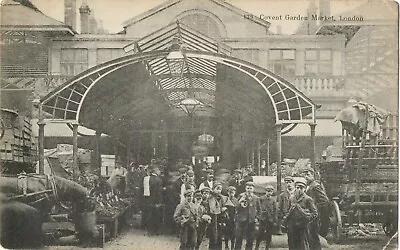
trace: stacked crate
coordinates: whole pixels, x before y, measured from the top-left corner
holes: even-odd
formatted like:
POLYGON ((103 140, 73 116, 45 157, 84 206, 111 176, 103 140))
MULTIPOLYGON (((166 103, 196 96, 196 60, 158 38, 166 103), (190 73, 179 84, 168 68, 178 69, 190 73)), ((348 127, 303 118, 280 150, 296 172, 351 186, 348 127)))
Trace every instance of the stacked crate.
POLYGON ((1 109, 1 119, 3 120, 5 128, 5 132, 3 137, 0 141, 0 158, 2 162, 34 163, 37 159, 37 144, 35 139, 32 134, 32 126, 30 118, 23 116, 19 116, 17 112, 10 110, 5 109, 1 109))

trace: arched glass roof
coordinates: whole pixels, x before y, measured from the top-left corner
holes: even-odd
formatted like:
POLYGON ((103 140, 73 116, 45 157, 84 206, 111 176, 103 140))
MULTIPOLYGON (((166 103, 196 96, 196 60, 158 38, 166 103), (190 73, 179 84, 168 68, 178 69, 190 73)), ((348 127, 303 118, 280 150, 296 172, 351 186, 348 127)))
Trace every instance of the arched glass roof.
POLYGON ((196 117, 218 117, 233 116, 242 121, 248 121, 250 128, 254 126, 261 130, 272 128, 276 124, 315 123, 315 104, 286 80, 265 69, 245 61, 230 56, 231 49, 179 23, 174 23, 133 43, 125 48, 126 52, 134 51, 134 53, 96 66, 74 77, 41 99, 41 107, 49 121, 78 122, 86 127, 106 132, 124 127, 138 129, 152 126, 156 120, 171 119, 185 115, 178 103, 192 94, 202 105, 196 112, 196 117), (178 78, 167 59, 174 38, 179 37, 183 45, 184 64, 182 73, 178 78))

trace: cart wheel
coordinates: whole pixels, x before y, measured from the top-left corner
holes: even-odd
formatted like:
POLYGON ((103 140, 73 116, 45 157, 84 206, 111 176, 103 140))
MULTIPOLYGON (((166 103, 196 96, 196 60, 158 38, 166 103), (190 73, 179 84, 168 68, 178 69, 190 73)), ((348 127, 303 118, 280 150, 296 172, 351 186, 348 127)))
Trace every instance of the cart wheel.
POLYGON ((333 242, 337 243, 341 240, 342 234, 342 220, 339 207, 336 201, 332 201, 330 205, 330 232, 333 242))
POLYGON ((387 236, 391 237, 396 233, 398 229, 397 220, 390 220, 392 221, 387 221, 384 223, 382 225, 384 231, 387 236))

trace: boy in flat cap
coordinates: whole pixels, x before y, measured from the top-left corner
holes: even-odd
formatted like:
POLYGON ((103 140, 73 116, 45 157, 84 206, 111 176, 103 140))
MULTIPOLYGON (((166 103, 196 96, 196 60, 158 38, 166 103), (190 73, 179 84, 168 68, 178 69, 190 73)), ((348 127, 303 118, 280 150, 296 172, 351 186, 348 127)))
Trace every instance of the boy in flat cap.
POLYGON ((296 189, 292 198, 290 201, 290 208, 287 214, 284 217, 282 222, 286 224, 289 249, 297 249, 306 250, 311 249, 309 244, 308 229, 308 224, 312 221, 316 219, 318 215, 318 211, 311 197, 305 194, 306 184, 306 180, 302 178, 295 181, 295 189, 296 189))
POLYGON ((222 232, 223 228, 222 215, 227 209, 225 205, 228 200, 227 196, 222 195, 222 184, 219 182, 214 182, 213 193, 209 199, 209 214, 212 219, 209 230, 209 238, 210 240, 209 245, 209 249, 222 249, 222 232))
POLYGON ((198 209, 192 201, 193 197, 193 191, 187 190, 184 194, 185 200, 176 207, 174 214, 174 219, 177 223, 181 225, 180 238, 180 249, 183 250, 190 249, 194 249, 197 241, 197 226, 200 219, 198 209))
POLYGON ((199 249, 204 237, 205 236, 208 230, 209 225, 211 222, 211 216, 209 216, 210 211, 209 206, 209 200, 211 196, 211 190, 209 187, 205 187, 201 190, 198 190, 201 192, 202 196, 202 202, 201 204, 204 209, 204 213, 203 216, 208 214, 209 218, 208 220, 202 220, 199 222, 198 231, 198 237, 196 247, 196 249, 199 249))
POLYGON ((277 204, 276 200, 272 196, 275 188, 271 185, 267 185, 265 188, 265 195, 260 198, 261 208, 261 213, 260 218, 258 235, 256 241, 256 245, 255 249, 259 249, 260 244, 265 238, 266 244, 265 249, 269 249, 270 244, 272 239, 273 230, 277 225, 277 204))
POLYGON ((315 250, 321 249, 321 246, 319 236, 320 235, 324 237, 327 235, 329 227, 329 199, 326 194, 322 185, 315 180, 314 174, 314 170, 311 168, 307 168, 302 171, 302 174, 306 180, 308 186, 306 190, 306 194, 312 198, 318 210, 318 218, 310 223, 309 227, 310 239, 310 248, 315 250))
POLYGON ((254 188, 255 184, 252 182, 246 182, 245 192, 239 195, 239 203, 236 207, 235 226, 235 249, 240 250, 242 246, 244 235, 246 236, 246 250, 251 250, 253 246, 253 242, 256 224, 260 216, 261 209, 260 200, 254 193, 254 188))
POLYGON ((212 190, 213 190, 214 178, 214 173, 213 169, 207 169, 206 172, 207 176, 206 174, 206 180, 200 184, 199 189, 200 190, 201 190, 205 187, 207 187, 211 189, 212 190))
POLYGON ((235 197, 236 193, 236 187, 234 186, 229 186, 227 191, 228 193, 228 200, 226 204, 225 205, 227 209, 225 212, 226 213, 225 222, 226 225, 223 232, 225 244, 225 249, 230 249, 234 249, 235 237, 235 219, 234 221, 236 207, 239 203, 237 198, 235 197), (231 242, 231 247, 229 248, 229 242, 231 242))
MULTIPOLYGON (((290 206, 290 200, 292 196, 295 189, 294 182, 294 178, 291 176, 285 176, 284 179, 285 184, 286 188, 284 192, 282 192, 278 198, 278 202, 279 208, 278 216, 281 222, 282 218, 283 220, 284 215, 286 215, 289 210, 290 206)), ((278 230, 280 229, 279 227, 278 230)))

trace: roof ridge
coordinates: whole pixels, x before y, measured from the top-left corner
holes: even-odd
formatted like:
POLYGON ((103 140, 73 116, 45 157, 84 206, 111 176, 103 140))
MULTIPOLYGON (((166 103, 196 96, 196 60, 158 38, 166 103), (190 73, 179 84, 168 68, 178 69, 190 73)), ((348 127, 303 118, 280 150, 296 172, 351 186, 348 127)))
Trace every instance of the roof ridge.
MULTIPOLYGON (((138 15, 123 22, 123 27, 126 27, 135 23, 141 20, 145 19, 178 3, 187 0, 169 0, 150 9, 138 15)), ((253 17, 251 18, 246 18, 246 19, 255 23, 263 26, 267 28, 271 25, 270 24, 269 22, 260 18, 255 15, 252 15, 251 13, 237 7, 225 1, 217 0, 209 0, 207 1, 212 2, 226 8, 235 13, 241 15, 243 14, 243 18, 246 15, 253 17)))

